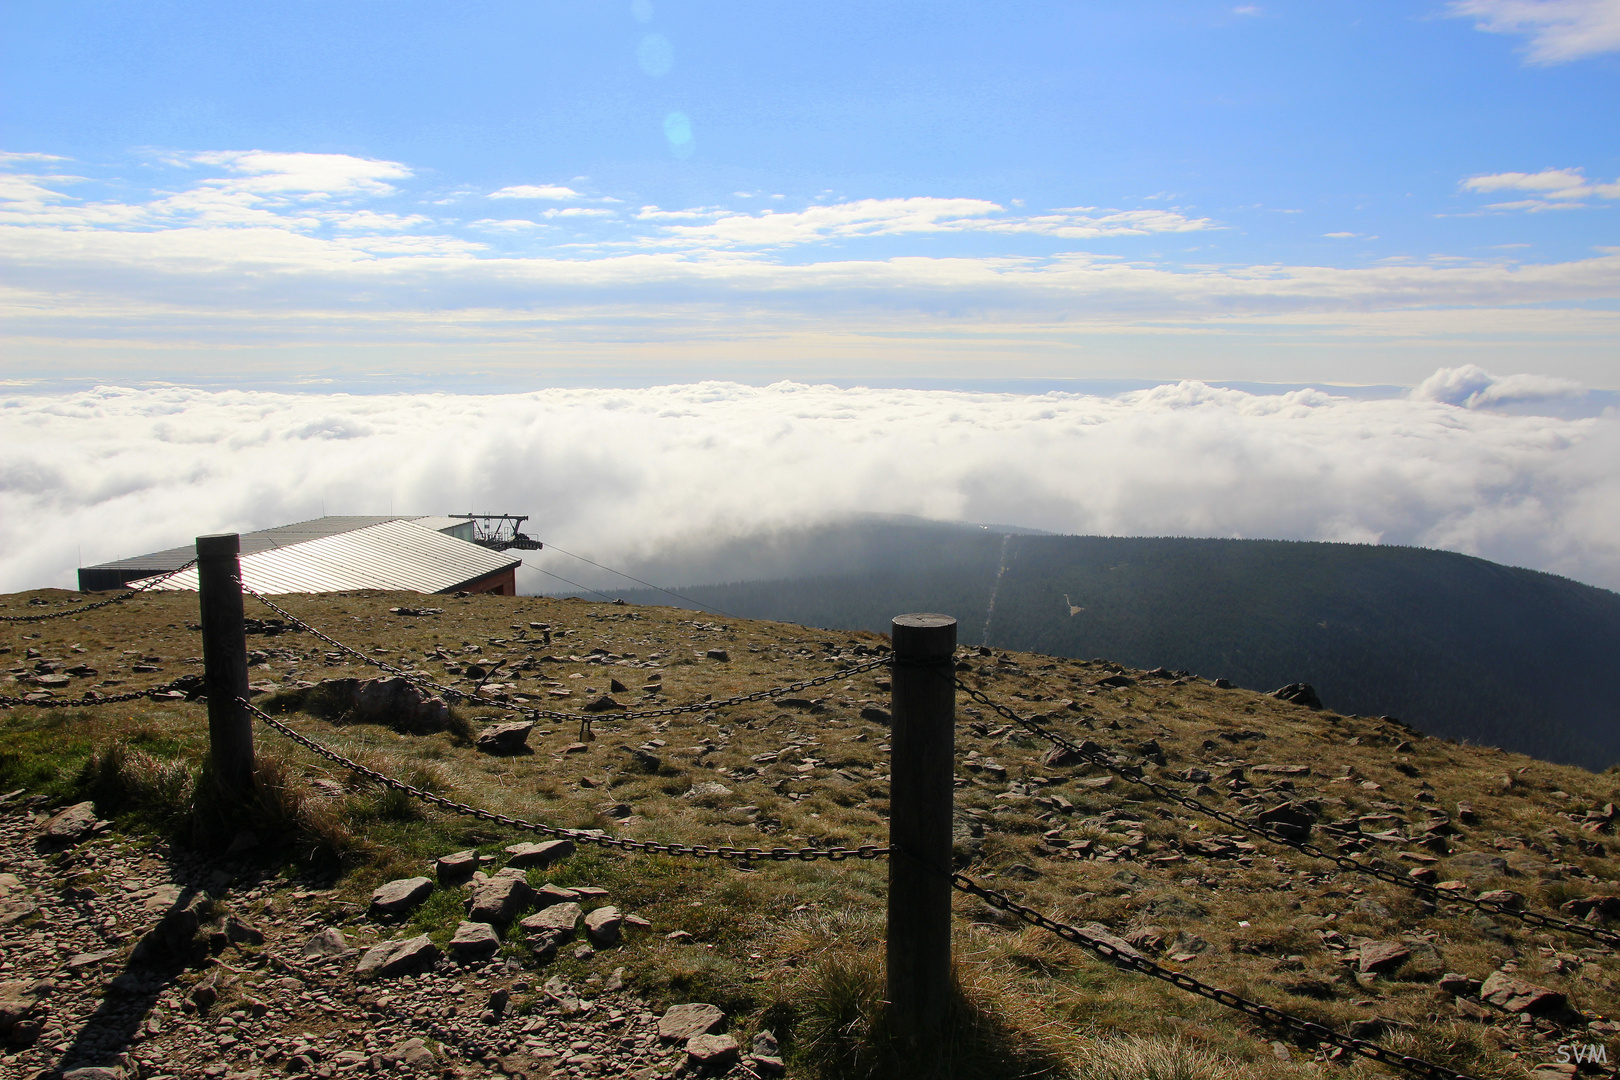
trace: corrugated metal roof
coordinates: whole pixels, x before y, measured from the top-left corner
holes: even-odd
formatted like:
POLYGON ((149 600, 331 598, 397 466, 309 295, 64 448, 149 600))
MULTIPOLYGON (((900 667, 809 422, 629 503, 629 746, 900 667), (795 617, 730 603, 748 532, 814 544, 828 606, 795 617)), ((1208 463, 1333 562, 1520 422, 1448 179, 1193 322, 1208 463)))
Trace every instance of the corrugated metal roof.
MULTIPOLYGON (((278 527, 242 534, 240 540, 243 555, 292 545, 367 528, 384 523, 398 521, 414 521, 436 531, 467 524, 466 520, 439 516, 391 516, 332 515, 278 527)), ((154 574, 174 569, 195 558, 195 544, 188 545, 83 568, 89 570, 147 570, 154 574)))
MULTIPOLYGON (((242 555, 242 576, 246 586, 263 593, 351 591, 360 589, 405 590, 429 593, 445 591, 521 564, 507 555, 450 536, 410 520, 386 519, 370 526, 242 555)), ((196 590, 197 574, 193 567, 154 587, 161 590, 196 590)))

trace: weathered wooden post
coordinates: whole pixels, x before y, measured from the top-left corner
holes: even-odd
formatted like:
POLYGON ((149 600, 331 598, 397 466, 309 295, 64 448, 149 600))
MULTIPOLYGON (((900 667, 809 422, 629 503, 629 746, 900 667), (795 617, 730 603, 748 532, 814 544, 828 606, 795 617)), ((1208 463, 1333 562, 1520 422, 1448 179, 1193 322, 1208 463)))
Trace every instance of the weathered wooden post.
POLYGON ((196 537, 200 611, 203 640, 204 683, 209 715, 210 754, 214 777, 225 791, 244 793, 252 789, 254 765, 253 737, 250 713, 236 700, 248 698, 247 655, 237 533, 196 537))
POLYGON ((955 690, 953 661, 957 626, 955 618, 936 614, 906 614, 892 619, 893 647, 889 888, 887 918, 887 1000, 895 1034, 919 1047, 941 1029, 951 990, 951 881, 953 823, 955 690))

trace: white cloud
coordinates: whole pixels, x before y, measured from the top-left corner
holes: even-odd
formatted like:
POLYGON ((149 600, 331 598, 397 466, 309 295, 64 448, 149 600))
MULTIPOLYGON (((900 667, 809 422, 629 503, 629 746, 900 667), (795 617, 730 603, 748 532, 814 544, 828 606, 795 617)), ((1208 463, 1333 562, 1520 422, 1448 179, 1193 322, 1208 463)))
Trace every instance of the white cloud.
POLYGON ((1588 181, 1580 168, 1572 169, 1546 169, 1536 173, 1510 172, 1477 176, 1464 180, 1462 186, 1467 190, 1483 193, 1507 191, 1532 192, 1537 198, 1492 204, 1490 210, 1538 210, 1583 208, 1587 199, 1620 199, 1620 181, 1607 183, 1588 181))
POLYGON ((700 224, 670 224, 665 231, 666 243, 699 246, 769 248, 856 238, 915 234, 981 232, 1010 234, 1025 233, 1064 239, 1090 239, 1171 232, 1197 231, 1215 227, 1209 219, 1193 219, 1173 210, 1110 211, 1098 214, 1093 207, 1060 208, 1047 214, 1009 215, 996 203, 980 199, 915 197, 888 199, 868 199, 813 206, 801 211, 764 211, 753 215, 708 209, 668 211, 646 206, 638 216, 644 220, 670 221, 711 219, 700 224))
POLYGON ((569 208, 554 208, 543 211, 541 216, 548 218, 572 217, 576 218, 611 217, 616 213, 610 209, 571 207, 569 208))
POLYGON ((1485 408, 1576 396, 1584 392, 1580 384, 1569 380, 1524 374, 1501 377, 1493 375, 1472 363, 1454 368, 1444 368, 1437 371, 1412 391, 1412 400, 1440 402, 1469 409, 1485 408))
POLYGON ((542 186, 521 185, 505 187, 489 194, 488 198, 511 199, 535 199, 557 201, 566 201, 582 197, 579 193, 565 186, 555 185, 542 186))
POLYGON ((1322 234, 1327 238, 1354 238, 1359 235, 1358 233, 1341 231, 1322 234))
POLYGON ((299 196, 310 201, 355 196, 379 196, 391 194, 396 190, 386 181, 410 178, 413 174, 407 166, 394 162, 359 158, 341 154, 281 153, 258 151, 222 151, 193 154, 190 159, 198 163, 222 166, 238 176, 233 179, 206 180, 203 185, 223 191, 299 196))
MULTIPOLYGON (((0 590, 69 583, 77 544, 90 563, 175 545, 201 533, 271 526, 331 513, 440 512, 493 501, 535 515, 534 535, 620 566, 677 543, 871 510, 1012 523, 1074 533, 1268 537, 1441 546, 1619 587, 1620 416, 1576 420, 1512 415, 1425 399, 1354 400, 1314 391, 1262 396, 1182 382, 1118 397, 855 390, 787 383, 761 388, 714 382, 640 390, 557 390, 515 395, 406 394, 378 396, 106 389, 61 395, 0 396, 0 590)), ((1481 393, 1478 376, 1455 372, 1438 374, 1428 394, 1481 393)), ((1484 393, 1512 396, 1517 377, 1485 378, 1484 393)), ((543 551, 524 558, 546 567, 543 551)))
POLYGON ((1486 32, 1529 35, 1528 59, 1535 64, 1551 64, 1565 62, 1620 49, 1620 0, 1451 0, 1450 11, 1454 16, 1475 18, 1478 29, 1486 32))

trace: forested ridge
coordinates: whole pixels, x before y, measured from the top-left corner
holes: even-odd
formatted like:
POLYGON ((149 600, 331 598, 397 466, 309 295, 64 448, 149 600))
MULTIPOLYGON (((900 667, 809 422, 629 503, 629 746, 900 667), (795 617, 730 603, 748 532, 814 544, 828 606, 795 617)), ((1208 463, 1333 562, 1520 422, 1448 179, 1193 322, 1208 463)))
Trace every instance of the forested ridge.
MULTIPOLYGON (((1551 575, 1448 552, 1402 547, 1292 541, 1061 536, 1002 533, 986 528, 871 520, 806 536, 807 562, 824 564, 828 547, 852 554, 844 570, 713 585, 687 585, 678 591, 736 615, 835 628, 885 630, 894 613, 932 609, 957 616, 962 642, 1072 657, 1102 657, 1139 668, 1166 666, 1264 691, 1292 682, 1311 682, 1329 708, 1345 713, 1396 716, 1433 734, 1506 747, 1553 761, 1603 768, 1620 760, 1620 713, 1611 676, 1620 652, 1620 595, 1551 575)), ((670 603, 662 592, 622 592, 634 602, 670 603)))

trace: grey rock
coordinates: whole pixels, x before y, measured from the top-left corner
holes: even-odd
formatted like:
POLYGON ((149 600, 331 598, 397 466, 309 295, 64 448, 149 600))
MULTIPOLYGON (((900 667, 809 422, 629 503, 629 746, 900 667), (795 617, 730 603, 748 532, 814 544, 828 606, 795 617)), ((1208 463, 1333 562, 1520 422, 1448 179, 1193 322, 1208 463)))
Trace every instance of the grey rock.
POLYGON ((624 710, 628 707, 608 695, 603 695, 585 704, 582 708, 583 712, 592 714, 610 711, 624 710))
POLYGON ((455 960, 463 963, 489 959, 499 950, 500 940, 492 926, 483 922, 462 921, 448 944, 448 951, 455 960))
POLYGON ((100 1066, 89 1066, 68 1070, 62 1074, 64 1080, 125 1080, 126 1074, 121 1068, 100 1066))
POLYGON ((317 961, 342 956, 350 951, 348 943, 341 930, 335 927, 328 927, 315 935, 306 942, 300 954, 305 961, 317 961))
POLYGON ((42 830, 44 840, 54 846, 69 846, 79 843, 89 835, 98 823, 93 802, 86 801, 68 807, 52 816, 43 823, 42 830))
POLYGON ((382 943, 367 950, 361 958, 355 973, 357 979, 389 978, 418 973, 431 967, 440 957, 439 950, 424 933, 414 938, 382 943))
POLYGON ((709 659, 725 662, 729 662, 730 657, 728 651, 723 649, 708 649, 705 656, 709 659))
POLYGON ((470 876, 478 868, 478 856, 476 851, 469 849, 439 857, 435 864, 435 871, 440 883, 458 882, 470 876))
POLYGON ((530 904, 534 897, 534 890, 520 877, 505 876, 504 872, 476 886, 467 903, 468 920, 504 926, 510 923, 518 910, 530 904))
POLYGON ((1447 863, 1449 871, 1464 879, 1478 879, 1507 873, 1507 861, 1502 857, 1476 851, 1465 851, 1452 856, 1447 863))
POLYGON ((1301 683, 1292 683, 1272 692, 1268 695, 1279 700, 1296 704, 1314 710, 1321 710, 1324 706, 1311 684, 1301 683))
POLYGON ((756 1056, 777 1056, 780 1052, 779 1043, 772 1030, 764 1029, 757 1033, 752 1041, 752 1053, 756 1056))
POLYGON ((539 908, 544 908, 557 904, 575 902, 581 899, 582 893, 576 889, 564 888, 548 882, 540 886, 535 892, 535 905, 539 908))
POLYGON ((476 742, 476 749, 485 753, 500 755, 510 755, 531 752, 527 744, 527 738, 536 725, 533 721, 499 723, 486 728, 477 735, 476 742))
POLYGON ((1365 973, 1387 974, 1395 971, 1412 956, 1410 948, 1400 943, 1374 941, 1363 944, 1360 951, 1359 970, 1365 973))
POLYGON ((693 786, 681 797, 698 802, 711 802, 724 798, 733 794, 733 790, 716 781, 704 781, 693 786))
POLYGON ((669 1042, 684 1041, 694 1036, 711 1032, 725 1020, 725 1014, 717 1006, 704 1003, 687 1003, 670 1007, 660 1019, 658 1030, 660 1039, 669 1042))
POLYGON ((740 1061, 739 1047, 734 1037, 728 1034, 701 1034, 689 1038, 686 1043, 686 1064, 689 1069, 708 1071, 720 1071, 740 1061))
POLYGON ((411 1038, 397 1043, 381 1056, 387 1063, 393 1065, 403 1064, 419 1070, 429 1069, 436 1065, 437 1059, 421 1038, 411 1038))
POLYGON ((1562 1009, 1567 1001, 1564 994, 1526 982, 1501 971, 1495 971, 1486 979, 1480 990, 1480 998, 1510 1013, 1541 1013, 1552 1012, 1562 1009))
POLYGON ((635 769, 649 774, 655 773, 661 768, 662 762, 659 756, 644 749, 626 746, 622 748, 630 757, 635 769))
POLYGON ((521 868, 538 867, 547 867, 576 853, 573 841, 565 839, 558 839, 537 843, 521 843, 509 846, 504 849, 510 856, 509 867, 521 868))
POLYGON ((587 935, 591 942, 599 946, 610 946, 618 943, 621 937, 624 918, 618 908, 613 906, 605 906, 589 912, 584 919, 587 935))
POLYGON ((579 903, 566 902, 553 904, 522 920, 520 926, 526 933, 551 935, 560 940, 569 940, 575 935, 582 914, 579 903))
POLYGON ((433 890, 433 881, 425 876, 419 876, 395 880, 378 887, 371 896, 369 913, 373 918, 388 919, 404 918, 424 901, 433 890))

